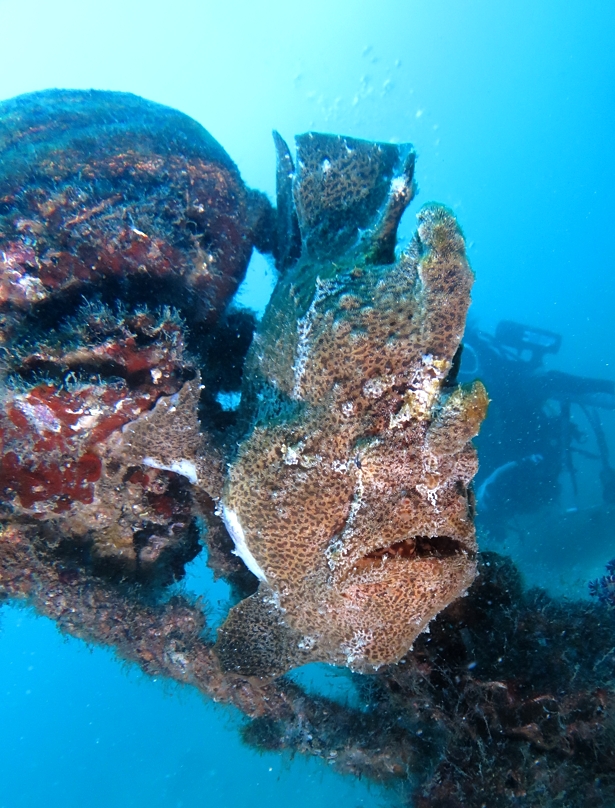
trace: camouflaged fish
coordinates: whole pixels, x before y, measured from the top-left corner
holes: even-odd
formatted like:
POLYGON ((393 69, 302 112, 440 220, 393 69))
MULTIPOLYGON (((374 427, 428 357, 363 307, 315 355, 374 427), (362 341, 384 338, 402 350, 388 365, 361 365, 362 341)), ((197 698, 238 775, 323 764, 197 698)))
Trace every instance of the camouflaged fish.
POLYGON ((465 324, 473 276, 466 258, 463 236, 451 211, 430 203, 418 213, 418 229, 408 248, 396 257, 396 232, 402 214, 415 194, 413 148, 310 133, 297 138, 296 169, 285 143, 278 136, 278 209, 282 236, 278 262, 284 270, 246 360, 242 406, 251 426, 231 464, 219 509, 239 556, 261 582, 257 592, 234 607, 219 631, 216 647, 224 668, 249 675, 272 676, 309 661, 322 661, 366 672, 399 660, 435 615, 466 591, 476 575, 476 549, 471 483, 478 466, 472 442, 486 413, 487 395, 481 383, 458 387, 454 369, 465 324))

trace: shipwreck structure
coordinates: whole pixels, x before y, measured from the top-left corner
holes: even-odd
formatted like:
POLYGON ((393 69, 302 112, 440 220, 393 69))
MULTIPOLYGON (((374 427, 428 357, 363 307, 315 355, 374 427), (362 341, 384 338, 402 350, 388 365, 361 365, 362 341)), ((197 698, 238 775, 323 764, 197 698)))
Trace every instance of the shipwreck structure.
POLYGON ((406 782, 409 805, 446 806, 610 805, 615 791, 613 704, 613 612, 608 601, 562 606, 540 593, 526 593, 511 562, 477 553, 472 485, 478 462, 471 442, 487 412, 487 393, 480 382, 459 387, 456 376, 472 281, 460 228, 449 210, 433 203, 419 210, 417 233, 405 252, 396 252, 396 228, 415 191, 413 148, 312 133, 298 137, 295 159, 279 135, 277 207, 245 185, 231 159, 205 130, 183 114, 127 94, 49 90, 0 104, 0 337, 2 349, 0 423, 0 599, 27 602, 69 634, 109 646, 150 674, 169 676, 244 712, 246 741, 262 748, 294 750, 324 758, 342 771, 384 782, 406 782), (171 587, 206 545, 210 567, 231 584, 235 602, 216 637, 201 606, 171 587), (364 703, 362 712, 304 692, 282 674, 313 659, 350 667, 364 703), (280 278, 262 322, 231 305, 254 248, 274 255, 280 278), (236 410, 221 407, 221 394, 242 395, 236 410))

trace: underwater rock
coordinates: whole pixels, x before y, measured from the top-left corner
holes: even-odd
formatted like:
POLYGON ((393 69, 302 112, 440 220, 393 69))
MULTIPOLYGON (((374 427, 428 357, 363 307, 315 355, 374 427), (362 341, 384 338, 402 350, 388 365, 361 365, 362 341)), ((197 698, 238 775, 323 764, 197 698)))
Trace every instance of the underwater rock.
MULTIPOLYGON (((231 465, 219 510, 241 558, 260 581, 259 591, 233 608, 218 634, 217 648, 224 667, 249 675, 275 675, 313 659, 368 672, 400 659, 436 614, 467 590, 476 574, 476 550, 471 481, 477 470, 476 452, 470 443, 486 413, 487 396, 481 383, 459 388, 449 375, 463 333, 473 277, 466 259, 463 236, 450 210, 430 204, 418 213, 418 230, 409 248, 396 259, 394 248, 398 221, 413 195, 413 149, 310 133, 297 138, 297 172, 289 176, 303 248, 301 259, 279 281, 246 360, 242 405, 252 427, 231 465)), ((278 153, 287 166, 289 157, 278 142, 278 153)))
POLYGON ((52 343, 38 342, 34 351, 15 352, 8 371, 11 388, 6 392, 0 412, 0 488, 2 492, 1 519, 43 525, 81 546, 87 546, 95 564, 110 563, 126 572, 146 573, 161 556, 193 557, 197 551, 194 500, 190 484, 196 482, 203 439, 196 414, 199 394, 197 372, 185 358, 181 321, 168 312, 157 319, 148 313, 115 315, 105 307, 85 305, 66 329, 64 342, 57 334, 52 343), (44 369, 47 381, 38 380, 44 369), (76 339, 78 324, 83 332, 76 339))
POLYGON ((229 372, 214 363, 216 341, 233 330, 223 313, 241 281, 255 243, 265 250, 271 238, 272 207, 261 193, 247 189, 230 157, 202 126, 177 111, 126 93, 54 90, 22 96, 0 103, 0 331, 2 400, 0 406, 0 520, 38 526, 40 531, 60 536, 64 544, 89 554, 93 568, 144 579, 153 575, 167 581, 183 575, 183 565, 199 552, 197 521, 209 501, 196 487, 197 482, 219 495, 223 476, 219 450, 208 443, 197 417, 201 399, 215 416, 217 388, 240 385, 242 360, 254 330, 251 318, 235 318, 244 333, 240 346, 231 338, 224 355, 229 372))
POLYGON ((3 160, 0 175, 0 334, 12 331, 14 321, 29 312, 40 314, 108 287, 110 294, 125 299, 129 293, 156 306, 161 300, 188 312, 196 320, 211 320, 221 311, 242 281, 254 243, 266 249, 272 211, 263 194, 246 188, 233 161, 205 129, 182 113, 127 93, 68 90, 51 90, 25 95, 0 103, 0 151, 3 160))

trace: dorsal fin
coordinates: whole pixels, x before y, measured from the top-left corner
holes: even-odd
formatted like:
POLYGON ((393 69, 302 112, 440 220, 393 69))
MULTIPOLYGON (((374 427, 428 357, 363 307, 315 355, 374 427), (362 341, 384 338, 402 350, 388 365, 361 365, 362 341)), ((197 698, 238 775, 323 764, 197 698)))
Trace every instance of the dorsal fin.
POLYGON ((367 251, 374 247, 375 254, 386 258, 386 263, 394 261, 394 247, 397 224, 413 193, 414 152, 409 144, 399 145, 365 141, 347 137, 309 132, 297 137, 297 166, 293 183, 293 195, 301 236, 304 255, 321 260, 332 260, 360 244, 362 233, 369 232, 367 251), (407 190, 401 194, 402 186, 407 190))
POLYGON ((275 129, 273 135, 277 155, 276 176, 276 204, 277 210, 276 225, 276 248, 274 252, 277 268, 281 273, 295 264, 301 255, 301 237, 296 213, 293 200, 293 182, 295 175, 295 169, 288 145, 275 129))

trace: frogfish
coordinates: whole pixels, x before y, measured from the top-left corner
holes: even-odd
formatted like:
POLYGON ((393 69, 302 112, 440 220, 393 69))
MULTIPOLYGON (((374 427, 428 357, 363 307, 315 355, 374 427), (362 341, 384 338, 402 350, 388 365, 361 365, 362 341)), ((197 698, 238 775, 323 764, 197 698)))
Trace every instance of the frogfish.
POLYGON ((307 662, 320 661, 367 673, 401 659, 439 611, 466 592, 476 576, 476 545, 472 480, 477 470, 477 453, 471 442, 487 412, 488 397, 481 382, 460 386, 455 379, 473 279, 462 233, 452 212, 440 204, 427 204, 419 211, 417 231, 405 249, 397 251, 397 231, 402 214, 415 194, 413 147, 371 142, 311 132, 296 138, 296 162, 278 135, 278 261, 282 273, 247 356, 241 406, 246 432, 230 462, 218 509, 239 555, 260 581, 257 592, 234 606, 218 632, 216 649, 224 669, 251 676, 275 676, 307 662))

